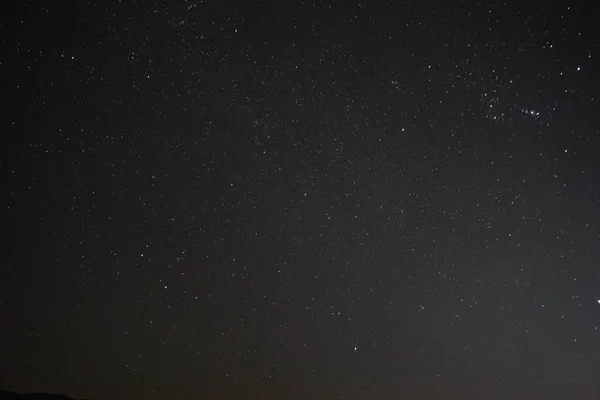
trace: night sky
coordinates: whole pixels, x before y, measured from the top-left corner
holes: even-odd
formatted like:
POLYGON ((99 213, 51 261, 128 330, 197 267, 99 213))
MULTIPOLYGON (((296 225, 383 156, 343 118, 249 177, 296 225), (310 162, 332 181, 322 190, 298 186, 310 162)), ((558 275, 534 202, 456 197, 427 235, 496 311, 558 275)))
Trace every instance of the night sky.
POLYGON ((534 1, 220 1, 162 1, 17 1, 0 16, 4 107, 0 151, 1 264, 0 274, 0 388, 20 392, 43 391, 90 399, 362 399, 366 400, 561 399, 597 400, 600 390, 600 9, 589 2, 534 1))

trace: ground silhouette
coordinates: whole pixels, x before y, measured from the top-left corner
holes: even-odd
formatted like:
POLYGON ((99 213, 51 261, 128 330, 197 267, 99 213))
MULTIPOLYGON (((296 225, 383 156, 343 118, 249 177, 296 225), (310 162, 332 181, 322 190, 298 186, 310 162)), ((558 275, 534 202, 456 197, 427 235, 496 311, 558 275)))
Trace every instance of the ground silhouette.
POLYGON ((52 394, 41 393, 37 393, 19 394, 2 390, 0 390, 0 400, 75 400, 67 396, 52 394))

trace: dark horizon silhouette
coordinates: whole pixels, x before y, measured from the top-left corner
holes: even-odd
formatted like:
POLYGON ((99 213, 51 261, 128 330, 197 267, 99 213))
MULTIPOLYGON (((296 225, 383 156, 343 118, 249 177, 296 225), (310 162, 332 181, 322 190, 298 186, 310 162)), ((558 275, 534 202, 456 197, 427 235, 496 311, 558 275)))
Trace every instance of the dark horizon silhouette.
MULTIPOLYGON (((0 400, 26 399, 27 400, 77 400, 68 396, 60 394, 40 393, 38 392, 21 394, 4 390, 0 390, 0 400)), ((83 400, 91 400, 89 399, 80 399, 83 400)))

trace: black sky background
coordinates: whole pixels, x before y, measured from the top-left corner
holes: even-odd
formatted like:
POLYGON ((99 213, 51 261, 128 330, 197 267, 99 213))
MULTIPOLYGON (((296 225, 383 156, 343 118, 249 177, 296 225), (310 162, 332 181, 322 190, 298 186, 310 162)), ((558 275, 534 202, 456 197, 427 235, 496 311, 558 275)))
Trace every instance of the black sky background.
POLYGON ((43 391, 96 399, 234 399, 597 399, 600 395, 600 244, 600 81, 600 10, 589 2, 412 1, 348 2, 207 1, 183 2, 67 2, 23 1, 1 14, 4 109, 0 166, 2 237, 0 287, 0 388, 22 392, 43 391))

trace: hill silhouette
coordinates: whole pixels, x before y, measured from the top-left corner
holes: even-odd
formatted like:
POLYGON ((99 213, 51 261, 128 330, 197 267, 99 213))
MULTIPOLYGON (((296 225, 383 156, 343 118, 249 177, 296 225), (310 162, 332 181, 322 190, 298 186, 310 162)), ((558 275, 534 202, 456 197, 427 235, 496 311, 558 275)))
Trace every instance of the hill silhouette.
POLYGON ((19 394, 7 391, 0 390, 0 400, 75 400, 65 395, 61 395, 42 393, 37 393, 19 394))

